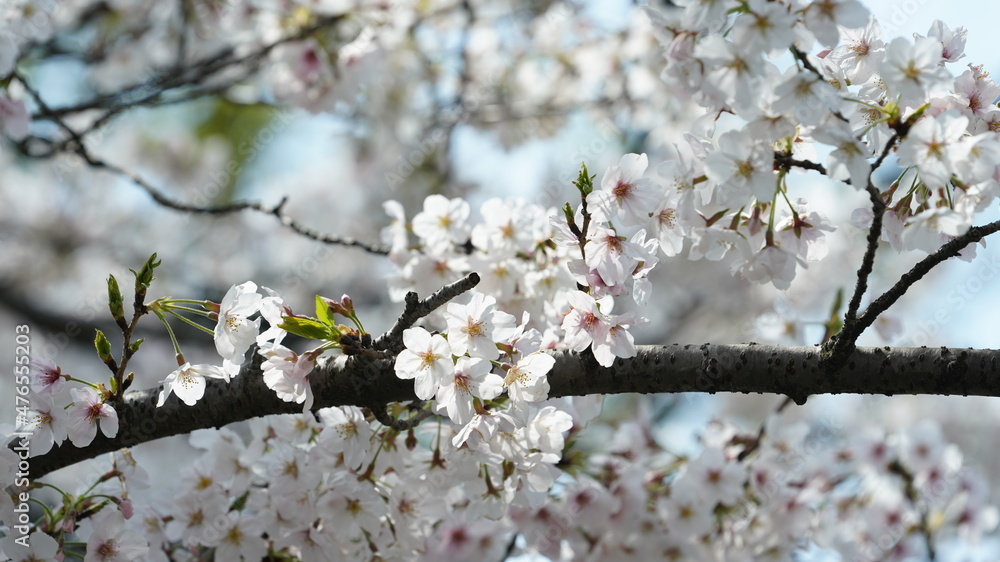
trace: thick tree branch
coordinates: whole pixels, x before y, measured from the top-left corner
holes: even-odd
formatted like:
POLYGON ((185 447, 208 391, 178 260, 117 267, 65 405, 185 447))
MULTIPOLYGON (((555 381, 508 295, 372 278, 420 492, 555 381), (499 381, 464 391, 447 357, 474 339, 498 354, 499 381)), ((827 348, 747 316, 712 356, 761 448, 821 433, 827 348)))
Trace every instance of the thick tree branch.
MULTIPOLYGON (((1000 396, 1000 351, 938 348, 854 348, 842 370, 829 375, 821 368, 819 347, 786 347, 750 344, 728 345, 674 345, 666 346, 641 346, 636 357, 616 360, 612 368, 600 368, 590 352, 552 352, 557 361, 549 376, 550 396, 629 393, 732 392, 788 395, 799 404, 812 394, 920 394, 1000 396)), ((118 411, 121 424, 119 435, 111 440, 100 434, 87 448, 76 448, 67 443, 31 460, 31 476, 36 479, 52 471, 118 449, 203 428, 216 427, 264 415, 301 412, 300 405, 281 401, 263 382, 259 355, 229 384, 211 379, 203 399, 189 408, 172 395, 160 409, 155 407, 158 389, 128 392, 118 411)), ((322 361, 309 376, 315 397, 314 410, 332 406, 380 404, 416 400, 413 382, 396 378, 391 357, 380 359, 363 356, 340 356, 322 361)))

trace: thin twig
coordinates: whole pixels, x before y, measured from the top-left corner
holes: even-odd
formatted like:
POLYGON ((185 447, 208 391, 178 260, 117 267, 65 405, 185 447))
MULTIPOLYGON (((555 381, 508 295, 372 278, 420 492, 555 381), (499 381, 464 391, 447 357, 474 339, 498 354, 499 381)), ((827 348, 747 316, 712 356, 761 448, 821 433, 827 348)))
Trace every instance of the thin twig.
POLYGON ((444 287, 425 299, 419 300, 417 293, 411 291, 407 293, 403 312, 391 329, 374 341, 372 346, 377 350, 386 350, 395 354, 403 349, 402 336, 404 331, 412 326, 419 320, 425 317, 438 308, 454 298, 474 288, 480 281, 479 273, 473 272, 464 278, 444 287))
MULTIPOLYGON (((64 122, 60 116, 55 114, 43 100, 38 92, 32 88, 26 79, 16 73, 13 76, 24 85, 25 89, 38 105, 41 113, 47 116, 66 132, 72 141, 72 146, 63 148, 77 154, 92 167, 96 169, 102 168, 128 179, 148 193, 158 204, 181 212, 218 215, 234 213, 249 209, 275 216, 282 225, 307 238, 328 244, 356 247, 377 255, 387 255, 389 250, 383 246, 360 241, 353 238, 328 235, 307 227, 282 212, 288 198, 283 198, 277 205, 270 207, 258 202, 237 202, 215 206, 198 206, 177 201, 170 198, 140 176, 120 166, 115 165, 95 156, 87 149, 81 136, 64 122)), ((53 156, 59 151, 53 151, 43 156, 53 156)))
POLYGON ((961 250, 970 244, 978 242, 987 236, 1000 231, 1000 220, 984 225, 970 228, 966 233, 953 239, 919 262, 900 278, 898 282, 881 296, 872 302, 857 321, 860 332, 872 324, 878 316, 884 312, 901 297, 906 293, 910 286, 919 280, 933 268, 942 262, 959 254, 961 250))
POLYGON ((866 239, 866 249, 858 275, 856 285, 848 306, 840 332, 823 344, 824 351, 830 352, 827 358, 827 372, 831 373, 842 367, 853 349, 857 339, 867 326, 861 326, 857 320, 857 314, 862 299, 868 288, 868 279, 873 271, 875 256, 881 239, 883 220, 886 204, 881 194, 872 182, 871 177, 884 161, 901 136, 897 131, 889 140, 880 155, 872 166, 866 187, 872 205, 873 217, 866 239))
POLYGON ((102 109, 112 107, 119 110, 140 105, 148 105, 158 96, 172 88, 200 83, 217 73, 231 66, 257 62, 270 53, 274 49, 283 44, 303 39, 319 31, 344 19, 344 14, 319 18, 316 23, 301 29, 295 33, 279 39, 243 56, 234 56, 235 51, 229 46, 214 54, 181 68, 174 66, 166 72, 141 83, 130 86, 111 94, 101 96, 78 104, 54 109, 52 113, 60 116, 95 109, 102 109), (141 92, 153 88, 155 92, 121 104, 117 103, 124 98, 132 98, 141 92))
POLYGON ((824 175, 827 175, 827 170, 823 165, 807 160, 800 160, 792 158, 791 154, 789 153, 774 151, 774 160, 776 165, 785 169, 793 167, 816 171, 824 175))

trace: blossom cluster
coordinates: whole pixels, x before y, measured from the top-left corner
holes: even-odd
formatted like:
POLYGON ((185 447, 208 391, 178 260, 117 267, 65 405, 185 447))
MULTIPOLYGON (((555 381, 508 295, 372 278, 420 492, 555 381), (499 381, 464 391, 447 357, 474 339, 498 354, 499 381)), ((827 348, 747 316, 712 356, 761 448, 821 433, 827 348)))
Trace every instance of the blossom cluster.
MULTIPOLYGON (((701 435, 702 449, 688 457, 662 443, 646 410, 614 428, 597 419, 601 397, 562 399, 496 411, 473 431, 439 420, 402 433, 381 425, 357 407, 326 408, 313 413, 251 419, 247 438, 229 429, 196 431, 189 442, 204 454, 180 471, 166 494, 149 488, 149 478, 126 451, 118 452, 96 483, 65 494, 77 511, 60 510, 33 535, 29 549, 4 540, 2 550, 15 560, 54 559, 59 536, 87 543, 86 560, 168 560, 214 552, 216 559, 237 561, 284 555, 299 560, 385 559, 461 560, 504 553, 516 536, 524 538, 520 551, 556 559, 628 558, 682 560, 725 559, 738 556, 788 558, 805 545, 855 559, 907 560, 928 557, 928 546, 956 535, 972 541, 997 526, 997 510, 986 502, 983 477, 965 465, 956 447, 929 420, 899 434, 857 430, 823 419, 797 423, 775 414, 758 434, 719 423, 701 435), (86 498, 112 499, 84 522, 73 521, 91 505, 86 498), (586 444, 596 434, 600 444, 586 444)), ((10 521, 13 507, 2 493, 4 521, 10 521)), ((9 486, 14 476, 5 474, 1 483, 9 486)), ((5 464, 13 453, 0 448, 5 464)))
MULTIPOLYGON (((525 201, 486 200, 474 225, 468 201, 432 194, 409 222, 399 202, 384 205, 395 223, 383 232, 394 266, 389 293, 399 301, 410 289, 425 295, 475 270, 482 280, 467 302, 453 302, 404 332, 393 370, 435 416, 410 430, 383 425, 374 412, 354 406, 314 410, 311 377, 321 354, 366 335, 349 299, 317 299, 316 317, 296 315, 278 293, 249 281, 232 287, 219 304, 204 304, 220 364, 191 365, 177 349, 178 368, 164 378, 156 405, 163 408, 172 393, 188 407, 203 399, 210 379, 231 382, 256 344, 265 383, 282 400, 302 405, 303 414, 252 420, 248 439, 229 429, 195 433, 190 443, 206 453, 181 471, 168 500, 150 493, 144 472, 126 452, 115 453, 112 468, 80 493, 62 492, 62 509, 46 513, 27 548, 4 540, 3 553, 17 560, 56 558, 67 542, 86 542, 85 560, 168 559, 212 553, 219 560, 295 557, 308 560, 422 557, 434 561, 501 557, 519 536, 524 550, 557 559, 675 559, 788 558, 805 546, 839 551, 846 558, 899 560, 927 557, 935 542, 954 533, 974 540, 997 525, 997 511, 986 502, 985 484, 930 421, 900 435, 843 432, 774 417, 760 433, 748 434, 726 425, 703 437, 702 451, 690 456, 667 452, 645 412, 612 430, 598 420, 602 397, 549 398, 548 376, 557 362, 552 350, 589 352, 603 368, 637 353, 630 329, 646 322, 638 311, 652 301, 649 274, 662 258, 720 261, 749 281, 788 288, 800 267, 824 258, 831 222, 793 191, 791 170, 809 169, 883 199, 887 207, 882 235, 894 248, 930 251, 968 229, 975 215, 993 203, 1000 185, 999 86, 972 64, 956 77, 951 69, 963 56, 965 32, 936 22, 925 36, 883 42, 879 26, 856 0, 719 1, 646 9, 666 59, 661 79, 706 110, 696 127, 651 174, 646 154, 626 154, 594 184, 585 167, 577 181, 581 203, 551 210, 525 201), (891 157, 904 169, 885 190, 874 184, 871 175, 891 157), (594 452, 581 443, 586 428, 615 433, 610 447, 594 452), (289 332, 322 342, 301 354, 282 343, 289 332), (828 153, 823 166, 813 161, 817 143, 828 153), (353 321, 354 329, 334 323, 334 313, 353 321), (784 72, 778 65, 787 51, 793 63, 784 72)), ((120 430, 109 390, 70 377, 54 364, 36 361, 32 379, 33 456, 67 440, 79 448, 120 430)), ((277 98, 317 112, 355 94, 334 79, 356 71, 379 53, 376 27, 392 37, 394 24, 374 21, 334 58, 318 40, 290 41, 274 51, 270 75, 277 98)), ((11 139, 25 135, 24 106, 0 97, 0 124, 11 139)), ((18 459, 0 447, 0 485, 12 485, 18 459)), ((27 40, 0 45, 0 75, 6 72, 27 40)), ((163 298, 150 306, 159 313, 177 311, 181 302, 163 298)), ((14 505, 0 493, 0 519, 12 522, 14 505)), ((270 32, 287 25, 274 16, 270 32)))
POLYGON ((970 65, 962 72, 949 69, 964 56, 966 30, 935 22, 926 35, 884 41, 880 26, 856 0, 825 2, 770 2, 763 1, 696 3, 681 8, 648 9, 667 62, 660 77, 677 92, 706 109, 701 123, 706 135, 688 137, 684 155, 673 160, 667 176, 678 188, 674 215, 683 233, 691 240, 690 258, 723 259, 746 278, 787 289, 797 266, 825 257, 824 232, 834 228, 803 199, 790 199, 787 172, 794 167, 816 170, 861 190, 880 190, 870 178, 890 154, 904 171, 880 195, 888 206, 882 236, 897 250, 917 249, 929 252, 969 229, 975 214, 987 208, 997 195, 997 128, 993 125, 1000 117, 996 103, 1000 88, 980 66, 970 65), (796 64, 782 71, 774 54, 791 50, 796 64), (820 150, 827 152, 825 167, 811 161, 820 150), (807 54, 817 41, 823 48, 814 55, 807 54), (728 128, 711 142, 717 125, 728 128), (739 121, 718 119, 723 113, 737 116, 739 121))

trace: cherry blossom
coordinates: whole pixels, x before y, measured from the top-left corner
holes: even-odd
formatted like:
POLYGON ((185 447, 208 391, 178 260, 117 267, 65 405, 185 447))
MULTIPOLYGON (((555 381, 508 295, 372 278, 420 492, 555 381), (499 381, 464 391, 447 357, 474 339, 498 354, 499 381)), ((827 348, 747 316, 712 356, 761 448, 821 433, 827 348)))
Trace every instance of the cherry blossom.
POLYGON ((594 341, 604 341, 610 326, 610 320, 601 311, 596 300, 588 294, 578 291, 571 291, 566 296, 570 309, 564 318, 562 325, 565 335, 564 341, 569 348, 578 351, 585 349, 594 341))
POLYGON ((93 517, 93 531, 87 542, 86 562, 127 562, 142 558, 148 553, 149 549, 147 542, 136 532, 126 527, 123 515, 118 511, 107 507, 93 517))
POLYGON ((942 57, 947 62, 956 62, 965 56, 964 51, 966 45, 967 31, 964 27, 959 27, 953 30, 948 27, 945 23, 939 20, 935 20, 932 24, 928 32, 928 38, 936 39, 941 42, 942 48, 942 57))
POLYGON ((776 181, 770 154, 753 141, 752 137, 741 131, 731 131, 720 136, 718 149, 707 156, 705 160, 705 174, 719 186, 714 191, 714 197, 722 206, 731 207, 741 205, 751 196, 763 201, 771 200, 776 188, 776 181))
MULTIPOLYGON (((675 315, 685 294, 674 286, 653 294, 657 274, 682 282, 684 259, 735 275, 740 307, 773 306, 742 331, 805 345, 804 325, 828 319, 830 304, 802 304, 796 274, 833 291, 842 280, 826 279, 843 247, 888 240, 893 249, 932 252, 969 229, 1000 195, 999 86, 977 65, 952 78, 948 65, 965 57, 966 32, 935 21, 927 36, 883 42, 881 27, 858 1, 675 0, 670 6, 636 9, 620 32, 607 34, 558 2, 526 29, 497 32, 487 12, 397 4, 306 3, 289 12, 267 2, 193 6, 179 46, 176 33, 101 36, 92 85, 109 120, 135 92, 117 89, 147 68, 175 69, 180 81, 194 61, 245 60, 246 77, 204 75, 206 92, 220 91, 242 108, 275 102, 351 123, 363 149, 349 154, 360 166, 335 181, 365 187, 372 177, 400 193, 382 206, 391 222, 382 232, 389 297, 405 305, 403 337, 386 345, 352 316, 353 326, 335 326, 321 301, 317 319, 295 316, 325 335, 314 349, 302 350, 290 334, 291 300, 250 281, 231 287, 219 305, 203 305, 223 366, 191 365, 174 349, 182 364, 160 384, 158 407, 172 394, 196 408, 210 378, 232 379, 256 342, 263 383, 282 400, 303 405, 303 414, 254 418, 244 430, 206 430, 190 437, 198 456, 178 470, 171 488, 150 493, 141 453, 117 452, 92 478, 37 523, 30 550, 3 540, 5 555, 57 559, 68 542, 87 541, 87 560, 203 558, 341 560, 498 558, 510 549, 554 559, 794 559, 806 548, 833 549, 845 559, 922 559, 955 534, 972 542, 998 526, 986 483, 929 413, 909 430, 862 432, 852 416, 831 421, 807 409, 772 415, 757 428, 714 421, 696 439, 674 441, 652 401, 626 402, 627 422, 600 416, 602 397, 550 398, 549 375, 564 355, 591 354, 601 369, 638 354, 644 306, 664 304, 675 315), (544 132, 595 93, 634 121, 572 157, 589 165, 611 162, 595 190, 594 174, 555 178, 530 200, 484 196, 454 158, 465 134, 487 131, 508 149, 522 143, 514 123, 530 119, 544 132), (417 401, 313 409, 316 360, 327 351, 331 366, 392 365, 417 401), (481 278, 474 292, 413 320, 411 290, 424 297, 474 272, 481 278), (882 219, 882 233, 834 228, 832 200, 842 197, 857 209, 850 222, 863 231, 882 219), (440 81, 417 91, 403 87, 429 52, 440 81), (370 107, 392 123, 391 131, 367 129, 370 107), (127 527, 126 517, 145 525, 148 543, 127 527), (852 186, 813 182, 820 175, 852 186), (680 140, 674 124, 691 124, 680 140)), ((109 386, 72 379, 52 362, 35 361, 28 419, 34 456, 69 438, 74 447, 117 433, 123 368, 109 386)), ((65 43, 49 41, 39 38, 0 36, 0 70, 18 68, 0 98, 0 129, 26 154, 37 147, 98 158, 86 144, 98 136, 61 103, 46 110, 31 90, 34 59, 65 43), (49 135, 72 126, 87 143, 49 135)), ((260 259, 295 271, 285 278, 261 271, 276 286, 334 281, 288 245, 258 236, 260 259)), ((183 185, 213 149, 171 130, 164 149, 186 165, 156 172, 183 185)), ((217 275, 235 275, 232 260, 196 264, 181 288, 218 286, 217 275)), ((124 31, 134 21, 178 20, 165 7, 149 12, 115 4, 105 10, 124 31)), ((283 203, 269 209, 287 227, 324 219, 318 204, 299 207, 306 220, 283 217, 283 203)), ((0 449, 0 480, 13 485, 20 458, 0 449)), ((731 306, 728 296, 707 283, 692 294, 731 306)), ((0 521, 15 521, 12 496, 0 493, 0 521)), ((82 6, 70 3, 54 21, 61 31, 82 6)), ((237 156, 215 149, 222 167, 248 155, 238 147, 237 156)), ((164 94, 136 103, 152 106, 183 101, 164 94)), ((516 194, 522 180, 513 173, 496 178, 516 194)), ((331 193, 325 179, 321 190, 307 191, 310 205, 331 193)), ((20 24, 29 10, 13 10, 7 19, 20 24)), ((891 265, 879 248, 876 269, 891 265)))
POLYGON ((161 383, 162 387, 157 400, 157 407, 161 407, 172 392, 187 405, 192 406, 203 397, 206 387, 206 378, 227 379, 222 368, 211 365, 193 365, 185 363, 169 374, 161 383))
POLYGON ((414 216, 412 222, 413 232, 435 251, 440 252, 452 243, 459 244, 464 243, 471 231, 467 222, 470 213, 469 204, 461 198, 449 199, 440 195, 431 195, 425 200, 423 211, 414 216))
POLYGON ((882 39, 882 30, 880 24, 869 14, 867 23, 862 27, 844 30, 843 41, 829 52, 827 59, 838 65, 847 78, 854 84, 862 84, 868 81, 877 70, 885 53, 885 45, 882 39))
POLYGON ((951 176, 956 173, 958 164, 966 158, 969 148, 967 144, 959 142, 965 133, 968 125, 968 118, 955 112, 950 111, 935 117, 929 116, 922 119, 913 126, 899 148, 899 161, 902 166, 916 166, 919 171, 921 179, 930 187, 934 189, 945 186, 950 180, 951 176))
POLYGON ((621 220, 622 224, 628 226, 645 224, 649 217, 650 209, 660 199, 662 192, 649 180, 642 177, 648 165, 647 155, 627 154, 621 158, 618 165, 609 167, 601 180, 601 189, 593 191, 586 199, 596 220, 605 221, 621 220))
POLYGON ((55 363, 48 359, 43 357, 32 357, 31 370, 32 377, 31 381, 32 391, 38 394, 49 396, 59 395, 66 388, 65 383, 68 376, 62 373, 60 368, 55 363))
POLYGON ((837 44, 840 34, 838 26, 853 28, 863 26, 868 15, 868 10, 857 0, 819 0, 809 4, 804 11, 804 22, 807 28, 814 33, 819 41, 826 47, 832 47, 837 44))
POLYGON ((827 158, 826 165, 830 178, 837 180, 848 180, 857 188, 862 189, 866 187, 871 170, 869 159, 871 155, 868 149, 848 130, 844 127, 836 125, 831 127, 821 128, 813 132, 813 136, 817 141, 835 147, 827 158))
POLYGON ((747 4, 747 11, 739 15, 733 23, 732 31, 734 44, 748 51, 757 51, 772 52, 785 49, 794 41, 795 37, 794 25, 796 17, 782 3, 772 3, 765 0, 750 0, 747 4))
POLYGON ((276 393, 278 397, 287 402, 295 402, 303 405, 303 412, 311 409, 314 399, 309 381, 308 376, 315 366, 315 355, 308 353, 299 355, 290 349, 277 343, 266 343, 259 348, 259 353, 266 358, 261 367, 264 381, 267 386, 276 393))
POLYGON ((222 516, 221 521, 214 521, 217 530, 213 539, 210 535, 205 544, 215 546, 217 556, 224 560, 261 559, 265 558, 267 551, 267 543, 261 535, 264 530, 264 522, 257 517, 245 515, 235 511, 231 511, 222 516))
POLYGON ((921 103, 933 92, 941 88, 947 88, 951 80, 951 76, 945 68, 940 65, 942 58, 942 47, 940 42, 930 38, 918 37, 912 42, 900 37, 895 39, 887 46, 885 56, 879 69, 880 76, 888 88, 898 92, 906 99, 921 103))
POLYGON ((250 320, 251 316, 258 312, 262 296, 258 293, 256 283, 248 282, 231 287, 224 297, 220 305, 219 318, 215 328, 215 341, 217 350, 224 360, 223 368, 227 382, 233 376, 237 375, 244 360, 246 351, 255 341, 259 333, 260 319, 250 320))
POLYGON ((495 342, 503 340, 514 328, 514 316, 495 309, 497 299, 477 292, 472 297, 468 305, 463 306, 456 303, 450 303, 447 307, 445 313, 448 323, 448 342, 453 353, 457 355, 467 354, 489 360, 495 359, 500 355, 495 342))
POLYGON ((371 445, 370 440, 373 432, 371 426, 357 407, 343 407, 339 408, 324 409, 320 415, 325 427, 319 437, 320 450, 325 454, 334 453, 343 453, 343 461, 346 466, 352 469, 358 468, 365 459, 371 445))
MULTIPOLYGON (((47 453, 53 445, 60 445, 68 436, 68 418, 65 406, 56 402, 56 398, 38 394, 31 396, 31 413, 27 420, 27 426, 33 428, 32 438, 31 457, 47 453)), ((61 395, 57 400, 62 401, 61 395)))
POLYGON ((25 544, 17 541, 19 537, 12 533, 8 533, 0 543, 3 552, 14 562, 42 562, 50 560, 57 560, 57 554, 59 550, 59 546, 55 539, 43 532, 35 530, 29 535, 25 544))
POLYGON ((508 369, 503 382, 507 388, 508 394, 515 404, 522 404, 526 402, 539 402, 548 397, 549 387, 546 375, 555 364, 555 359, 551 356, 540 352, 528 355, 519 360, 517 364, 512 366, 508 369))
POLYGON ((502 377, 490 373, 492 365, 488 361, 478 357, 460 357, 456 363, 454 372, 448 380, 438 388, 436 395, 436 402, 439 408, 443 408, 453 422, 463 425, 469 422, 474 414, 473 399, 478 398, 489 400, 497 397, 502 393, 504 384, 502 377))
POLYGON ((423 328, 409 328, 403 332, 404 343, 406 347, 397 357, 395 363, 396 376, 402 379, 415 379, 415 387, 417 396, 423 399, 431 399, 452 372, 453 368, 452 350, 447 340, 439 335, 432 335, 423 328))
POLYGON ((103 397, 96 391, 89 387, 69 389, 74 401, 68 411, 67 429, 68 437, 75 447, 83 447, 89 444, 96 436, 97 428, 99 423, 102 433, 107 437, 113 437, 118 434, 119 424, 117 412, 111 405, 107 404, 103 397))
POLYGON ((715 448, 706 448, 699 457, 687 465, 684 472, 675 484, 678 488, 687 487, 708 506, 713 506, 718 503, 729 505, 735 504, 741 494, 740 490, 746 478, 746 470, 740 464, 727 460, 722 450, 715 448))

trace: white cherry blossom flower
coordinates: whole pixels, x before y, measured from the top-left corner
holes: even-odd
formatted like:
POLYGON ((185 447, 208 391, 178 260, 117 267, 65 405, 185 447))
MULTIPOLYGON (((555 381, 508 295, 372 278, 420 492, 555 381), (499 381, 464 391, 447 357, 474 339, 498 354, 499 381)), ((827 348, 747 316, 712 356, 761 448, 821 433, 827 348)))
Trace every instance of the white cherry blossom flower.
POLYGON ((747 4, 747 11, 739 15, 734 22, 732 29, 733 42, 748 52, 761 51, 768 53, 780 50, 786 50, 796 38, 794 27, 796 18, 784 4, 762 0, 750 0, 747 4))
POLYGON ((552 453, 560 455, 565 445, 564 433, 573 428, 573 417, 568 413, 551 405, 541 408, 527 426, 527 436, 533 446, 545 453, 552 453))
POLYGON ((763 248, 749 256, 748 260, 736 268, 744 278, 759 284, 771 283, 776 287, 783 290, 788 289, 795 275, 795 269, 798 262, 796 256, 777 244, 766 244, 763 248))
POLYGON ((816 141, 835 147, 826 160, 826 166, 829 178, 836 180, 850 180, 852 185, 858 189, 866 189, 871 171, 871 152, 844 126, 839 123, 815 129, 812 136, 816 141))
POLYGON ((360 467, 366 458, 371 447, 372 428, 359 408, 351 406, 322 409, 319 413, 325 427, 320 435, 317 447, 313 451, 324 455, 343 453, 344 465, 352 470, 360 467))
POLYGON ((550 355, 541 352, 537 352, 524 357, 515 365, 509 368, 504 379, 504 384, 512 401, 516 404, 523 404, 527 402, 538 402, 548 398, 549 386, 546 375, 555 364, 555 359, 550 355))
POLYGON ((695 196, 693 191, 683 192, 673 191, 667 193, 654 210, 651 220, 651 233, 658 242, 658 246, 665 256, 670 257, 677 255, 682 251, 687 228, 685 224, 687 207, 691 205, 695 196))
POLYGON ((58 559, 59 545, 53 537, 41 531, 37 530, 27 535, 26 540, 20 541, 20 533, 8 533, 0 543, 0 550, 13 562, 40 562, 58 559))
POLYGON ((39 356, 35 356, 31 358, 30 368, 31 376, 31 388, 34 393, 50 396, 61 394, 65 386, 68 375, 62 373, 60 367, 50 360, 39 356))
POLYGON ((436 404, 439 410, 444 410, 452 421, 461 425, 467 424, 472 418, 475 412, 472 400, 476 397, 487 400, 495 398, 503 392, 504 386, 504 380, 499 376, 491 373, 492 365, 490 361, 477 357, 460 357, 455 366, 453 374, 439 387, 436 396, 436 404))
POLYGON ((158 396, 157 407, 162 406, 170 394, 174 394, 188 406, 194 406, 204 395, 207 378, 224 379, 228 380, 223 369, 217 366, 209 365, 192 365, 187 362, 171 373, 160 383, 163 387, 158 396))
POLYGON ((513 433, 517 430, 518 424, 510 412, 511 411, 485 411, 474 415, 471 421, 458 431, 452 439, 452 445, 457 448, 467 443, 469 448, 476 450, 481 449, 484 444, 491 442, 498 432, 513 433))
POLYGON ((435 194, 425 198, 423 211, 414 216, 412 223, 413 232, 435 251, 440 252, 445 248, 454 244, 463 244, 468 238, 470 231, 467 221, 470 213, 469 204, 463 199, 459 198, 449 199, 442 195, 435 194))
MULTIPOLYGON (((56 397, 38 394, 33 394, 30 399, 30 412, 26 421, 26 426, 32 429, 31 446, 30 453, 32 457, 45 454, 55 445, 60 445, 68 436, 68 416, 64 405, 56 402, 56 397)), ((60 398, 60 402, 65 401, 60 398)))
POLYGON ((706 502, 696 487, 673 485, 669 496, 658 501, 656 507, 657 511, 670 527, 671 533, 686 537, 701 537, 713 531, 714 527, 713 511, 715 506, 706 502))
POLYGON ((968 100, 967 104, 968 112, 977 117, 986 118, 988 114, 997 110, 994 102, 1000 95, 1000 86, 990 78, 989 74, 980 67, 971 66, 955 80, 955 93, 963 96, 968 100))
POLYGON ((709 154, 705 160, 705 175, 719 186, 714 189, 714 198, 721 206, 739 208, 749 203, 750 195, 762 201, 770 201, 776 191, 776 177, 774 172, 773 155, 769 147, 761 146, 744 131, 730 131, 720 136, 718 149, 709 154))
POLYGON ((495 343, 504 339, 514 330, 515 318, 511 315, 495 309, 497 300, 493 297, 476 292, 468 304, 448 303, 445 314, 448 324, 448 342, 454 355, 468 354, 472 356, 492 360, 500 355, 495 343))
POLYGON ((941 188, 948 184, 951 178, 957 171, 959 165, 967 156, 969 145, 958 141, 966 134, 969 118, 954 111, 949 111, 936 116, 925 116, 912 127, 906 137, 901 143, 898 150, 899 162, 901 166, 917 166, 921 180, 931 189, 941 188))
POLYGON ((838 65, 852 84, 863 84, 871 78, 878 68, 885 53, 885 44, 882 39, 882 28, 873 16, 869 15, 867 24, 863 27, 845 30, 842 42, 829 53, 827 59, 838 65))
POLYGON ((947 88, 951 82, 951 76, 942 65, 942 44, 934 39, 922 37, 915 38, 913 43, 899 36, 891 42, 886 49, 886 53, 879 70, 881 78, 890 91, 902 94, 903 98, 920 104, 933 92, 940 88, 947 88))
POLYGON ((608 327, 606 332, 602 332, 603 337, 599 339, 595 338, 592 347, 593 353, 599 364, 605 367, 610 367, 616 357, 626 358, 635 356, 637 352, 632 335, 628 331, 628 326, 638 321, 633 312, 608 317, 608 327))
POLYGON ((603 341, 610 327, 610 322, 606 315, 601 312, 595 299, 582 291, 570 291, 566 296, 570 309, 563 319, 562 328, 565 332, 564 343, 571 349, 575 351, 581 351, 589 346, 596 340, 603 341))
POLYGON ((144 558, 149 551, 148 543, 136 532, 126 527, 122 513, 109 507, 107 507, 93 517, 93 531, 88 540, 85 562, 129 562, 144 558))
POLYGON ((220 305, 219 318, 214 331, 217 351, 224 360, 223 368, 228 382, 229 378, 238 374, 247 350, 255 341, 259 333, 260 319, 250 320, 249 318, 258 312, 262 296, 256 292, 257 288, 255 283, 249 281, 240 285, 233 285, 224 297, 220 305))
POLYGON ((696 58, 701 60, 706 68, 702 86, 705 92, 718 106, 733 105, 736 110, 754 112, 757 108, 763 83, 762 77, 767 76, 773 64, 765 62, 759 52, 743 51, 720 35, 712 34, 704 37, 697 44, 694 54, 696 58))
POLYGON ((817 0, 808 5, 804 13, 804 21, 807 28, 814 33, 820 43, 827 47, 834 47, 838 43, 840 35, 838 27, 856 28, 864 25, 869 14, 868 10, 857 0, 817 0))
POLYGON ((307 353, 300 355, 288 348, 277 343, 266 343, 260 347, 259 353, 267 359, 261 365, 264 383, 283 401, 303 404, 303 412, 309 411, 313 404, 314 398, 308 378, 315 365, 315 354, 307 353))
POLYGON ((649 253, 641 246, 632 241, 623 239, 616 231, 605 227, 592 225, 585 246, 586 257, 585 262, 588 267, 599 274, 604 285, 609 286, 623 285, 630 278, 638 262, 648 257, 649 253))
POLYGON ((405 330, 403 334, 405 349, 398 354, 395 363, 395 372, 397 377, 404 380, 415 379, 415 392, 418 398, 425 400, 432 398, 454 369, 451 347, 446 339, 439 335, 431 335, 426 329, 418 327, 405 330))
POLYGON ((806 126, 817 126, 827 121, 832 113, 839 110, 840 99, 833 87, 826 81, 812 73, 801 71, 795 67, 791 67, 784 75, 781 82, 775 88, 776 99, 772 103, 772 110, 788 117, 795 123, 799 123, 806 126))
POLYGON ((905 223, 901 239, 903 247, 908 250, 918 249, 927 252, 933 252, 949 239, 964 234, 970 226, 970 219, 955 211, 946 207, 939 207, 924 211, 909 218, 905 223))
POLYGON ((380 234, 382 242, 390 247, 390 259, 395 259, 400 256, 405 255, 408 245, 407 225, 404 206, 398 201, 394 200, 388 200, 383 203, 383 209, 388 216, 392 219, 390 225, 382 229, 380 234))
POLYGON ((714 447, 709 447, 704 450, 699 457, 689 463, 682 474, 674 484, 674 488, 688 488, 708 506, 714 506, 718 503, 731 506, 736 504, 742 494, 742 488, 747 476, 747 469, 741 464, 733 460, 728 460, 721 449, 714 447))
POLYGON ((90 444, 95 438, 99 421, 102 433, 109 438, 115 437, 118 433, 119 423, 117 412, 112 406, 104 402, 97 391, 89 387, 69 389, 74 401, 68 411, 68 437, 75 447, 84 447, 90 444))
POLYGON ((229 511, 222 516, 221 520, 213 521, 215 532, 210 535, 206 535, 206 545, 215 547, 215 557, 222 560, 256 560, 265 558, 268 550, 267 542, 262 536, 265 530, 265 522, 258 516, 250 515, 237 511, 229 511))
POLYGON ((837 229, 824 217, 817 212, 809 210, 805 200, 800 198, 794 201, 795 214, 786 214, 784 218, 780 220, 775 228, 775 239, 787 251, 810 262, 818 261, 826 257, 828 250, 824 232, 832 232, 837 229))
POLYGON ((646 223, 656 204, 662 196, 662 190, 651 181, 642 177, 648 165, 647 154, 625 154, 620 160, 618 165, 609 167, 602 178, 601 189, 592 191, 587 197, 588 206, 596 221, 614 221, 620 219, 622 224, 626 226, 642 225, 646 223))
POLYGON ((472 229, 471 240, 474 246, 492 255, 510 257, 519 252, 527 253, 532 251, 537 243, 548 238, 548 220, 544 210, 536 205, 531 205, 520 199, 510 200, 491 198, 484 202, 480 210, 483 221, 472 229))
POLYGON ((932 24, 928 32, 928 37, 940 41, 942 48, 942 58, 947 62, 955 62, 966 56, 964 50, 966 45, 967 31, 966 27, 959 27, 953 30, 940 20, 935 20, 932 24))
POLYGON ((262 318, 268 322, 269 328, 258 335, 256 341, 259 346, 263 346, 267 342, 280 343, 287 332, 278 327, 283 321, 283 317, 292 314, 292 311, 281 296, 273 290, 267 287, 261 287, 267 296, 262 297, 259 303, 259 310, 262 318))

